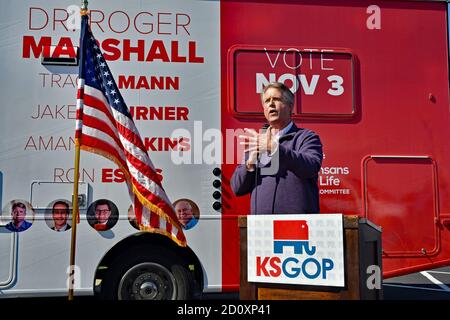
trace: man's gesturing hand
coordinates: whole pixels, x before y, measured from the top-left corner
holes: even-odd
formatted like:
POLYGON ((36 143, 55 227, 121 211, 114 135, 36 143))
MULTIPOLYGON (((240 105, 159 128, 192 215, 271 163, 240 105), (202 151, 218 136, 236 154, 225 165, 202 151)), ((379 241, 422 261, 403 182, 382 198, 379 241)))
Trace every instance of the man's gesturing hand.
POLYGON ((262 154, 265 152, 271 153, 276 147, 276 139, 273 139, 272 130, 273 130, 270 126, 265 133, 259 133, 252 129, 244 128, 246 135, 240 135, 239 138, 244 139, 244 142, 241 142, 241 145, 244 145, 244 152, 249 154, 246 164, 247 169, 251 171, 256 163, 257 158, 258 154, 262 154))

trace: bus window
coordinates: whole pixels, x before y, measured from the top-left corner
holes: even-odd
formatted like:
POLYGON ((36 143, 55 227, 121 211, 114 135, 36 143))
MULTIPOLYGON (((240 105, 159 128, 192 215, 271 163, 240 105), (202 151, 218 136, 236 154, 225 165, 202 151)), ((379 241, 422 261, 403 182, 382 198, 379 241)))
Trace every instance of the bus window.
POLYGON ((284 82, 296 96, 293 118, 351 118, 356 112, 355 77, 355 60, 353 54, 349 51, 319 48, 312 49, 295 47, 287 48, 260 46, 253 46, 249 47, 239 46, 232 49, 229 56, 230 75, 229 79, 230 97, 230 111, 237 117, 262 117, 263 113, 261 107, 259 94, 264 86, 271 82, 284 82))

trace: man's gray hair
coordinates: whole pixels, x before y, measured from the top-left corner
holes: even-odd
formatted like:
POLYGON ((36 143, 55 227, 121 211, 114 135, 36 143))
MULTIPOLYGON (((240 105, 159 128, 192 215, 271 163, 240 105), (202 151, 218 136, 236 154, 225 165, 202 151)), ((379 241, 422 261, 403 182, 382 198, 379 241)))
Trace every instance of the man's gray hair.
POLYGON ((263 87, 263 89, 261 93, 261 99, 263 102, 263 96, 268 89, 270 88, 274 88, 280 90, 282 93, 283 98, 283 102, 287 104, 292 107, 294 104, 294 99, 295 99, 294 95, 291 91, 284 83, 278 82, 272 82, 263 87))
POLYGON ((185 203, 190 210, 193 210, 192 206, 189 201, 185 200, 180 200, 175 206, 179 205, 177 204, 185 203))

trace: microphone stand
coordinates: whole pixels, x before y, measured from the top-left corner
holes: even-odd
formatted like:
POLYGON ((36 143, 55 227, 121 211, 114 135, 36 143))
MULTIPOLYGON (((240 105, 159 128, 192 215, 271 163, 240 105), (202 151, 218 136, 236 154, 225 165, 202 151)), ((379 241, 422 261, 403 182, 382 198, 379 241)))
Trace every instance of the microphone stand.
MULTIPOLYGON (((258 175, 258 171, 259 157, 262 155, 258 152, 256 157, 255 166, 255 209, 254 214, 256 215, 258 214, 257 207, 257 197, 258 175)), ((266 133, 267 129, 271 126, 267 123, 262 126, 261 130, 263 134, 266 133)))

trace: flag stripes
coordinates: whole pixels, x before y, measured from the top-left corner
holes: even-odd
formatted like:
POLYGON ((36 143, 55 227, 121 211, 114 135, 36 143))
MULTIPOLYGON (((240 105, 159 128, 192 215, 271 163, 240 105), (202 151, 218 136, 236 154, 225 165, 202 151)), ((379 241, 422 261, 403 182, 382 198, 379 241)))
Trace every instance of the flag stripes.
POLYGON ((81 149, 101 155, 115 162, 124 173, 137 220, 140 229, 165 235, 169 237, 181 246, 186 246, 186 239, 176 216, 173 206, 161 184, 161 179, 149 157, 135 124, 106 63, 87 24, 87 16, 82 16, 82 23, 86 24, 81 28, 86 33, 82 36, 81 45, 80 78, 78 82, 76 136, 79 140, 81 149))

